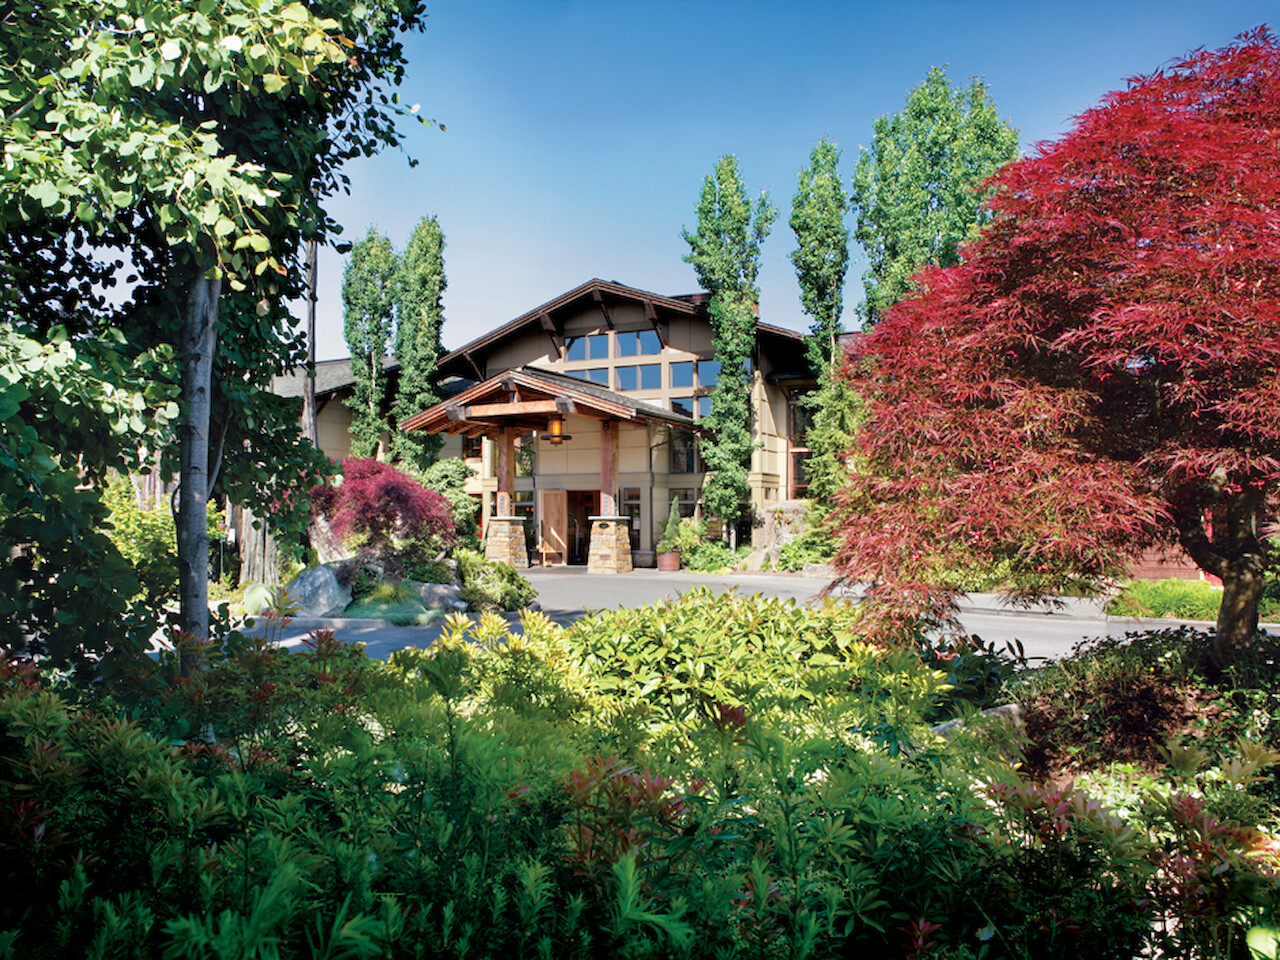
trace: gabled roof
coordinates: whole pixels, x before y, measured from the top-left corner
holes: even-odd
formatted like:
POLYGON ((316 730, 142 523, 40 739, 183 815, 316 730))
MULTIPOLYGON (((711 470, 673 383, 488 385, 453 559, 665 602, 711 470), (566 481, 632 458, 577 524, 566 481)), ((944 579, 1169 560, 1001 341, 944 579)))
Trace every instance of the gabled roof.
POLYGON ((519 367, 495 376, 403 421, 399 428, 407 431, 422 430, 433 433, 464 433, 470 436, 495 434, 506 426, 523 431, 546 429, 549 418, 571 414, 604 420, 665 423, 690 429, 697 428, 691 417, 647 403, 579 378, 531 367, 519 367))
MULTIPOLYGON (((350 358, 317 361, 315 365, 315 389, 317 398, 323 398, 353 385, 354 381, 350 367, 350 358)), ((273 377, 271 388, 272 392, 280 396, 289 397, 299 397, 303 395, 306 377, 306 365, 292 368, 286 374, 273 377)), ((389 373, 398 373, 400 365, 391 357, 383 357, 383 370, 389 373)))
POLYGON ((642 305, 648 318, 656 322, 660 313, 694 316, 705 313, 705 294, 698 293, 680 297, 667 296, 618 283, 595 278, 541 305, 444 355, 437 364, 440 373, 466 376, 480 369, 480 364, 472 359, 486 354, 500 346, 527 334, 531 330, 540 330, 554 337, 561 335, 555 316, 567 308, 585 301, 603 304, 608 300, 628 300, 642 305))

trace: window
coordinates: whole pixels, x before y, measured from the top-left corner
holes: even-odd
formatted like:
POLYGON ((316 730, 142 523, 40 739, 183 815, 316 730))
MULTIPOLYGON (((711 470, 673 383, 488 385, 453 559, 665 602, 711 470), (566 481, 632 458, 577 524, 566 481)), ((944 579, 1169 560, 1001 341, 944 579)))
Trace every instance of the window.
POLYGON ((696 512, 698 501, 698 488, 673 488, 669 490, 670 496, 678 501, 678 511, 682 517, 693 517, 696 512))
POLYGON ((568 340, 566 351, 566 359, 570 361, 605 359, 609 357, 608 334, 595 334, 594 335, 575 337, 568 340))
POLYGON ((710 414, 712 401, 711 396, 702 396, 698 397, 680 397, 671 399, 671 410, 698 419, 706 418, 710 414))
POLYGON ((678 389, 692 389, 694 385, 693 377, 694 371, 694 366, 692 362, 679 362, 670 364, 671 387, 678 389))
POLYGON ((643 330, 616 334, 618 356, 623 357, 657 355, 661 353, 662 345, 660 339, 654 330, 643 330))
POLYGON ((699 387, 708 388, 714 386, 718 379, 721 366, 720 362, 716 360, 701 360, 697 362, 699 387))
POLYGON ((629 366, 616 368, 618 389, 622 391, 645 390, 657 390, 661 388, 661 366, 656 364, 651 365, 629 366))
POLYGON ((791 454, 792 466, 792 496, 796 499, 808 498, 808 481, 806 473, 806 464, 811 455, 809 450, 793 450, 791 454))
POLYGON ((689 474, 701 472, 702 466, 697 450, 696 439, 691 432, 680 430, 673 430, 670 445, 670 472, 677 474, 689 474))
POLYGON ((621 515, 629 518, 629 531, 631 547, 634 551, 639 549, 640 541, 641 506, 641 488, 624 488, 622 492, 621 515))
POLYGON ((661 388, 661 367, 657 364, 620 367, 616 368, 618 389, 622 391, 647 390, 657 390, 661 388))
POLYGON ((812 425, 814 411, 803 402, 804 393, 796 391, 791 394, 788 405, 790 416, 790 439, 792 446, 802 447, 806 446, 805 437, 808 430, 812 425))
POLYGON ((568 375, 580 378, 603 385, 607 387, 610 385, 609 372, 608 368, 590 368, 588 369, 565 371, 568 375))
POLYGON ((532 521, 534 513, 534 492, 530 490, 528 491, 515 491, 513 494, 513 515, 523 517, 527 522, 532 521))
POLYGON ((468 436, 464 436, 462 442, 462 456, 465 458, 478 458, 482 456, 482 444, 483 438, 478 436, 474 437, 468 436))
POLYGON ((532 431, 517 437, 515 451, 515 458, 516 476, 522 477, 531 476, 535 473, 535 460, 536 450, 535 435, 532 431))
POLYGON ((791 462, 791 487, 790 496, 794 499, 808 498, 808 481, 806 473, 806 462, 811 455, 806 439, 806 433, 812 427, 813 410, 804 404, 805 391, 797 390, 790 392, 788 398, 789 428, 788 440, 791 462))

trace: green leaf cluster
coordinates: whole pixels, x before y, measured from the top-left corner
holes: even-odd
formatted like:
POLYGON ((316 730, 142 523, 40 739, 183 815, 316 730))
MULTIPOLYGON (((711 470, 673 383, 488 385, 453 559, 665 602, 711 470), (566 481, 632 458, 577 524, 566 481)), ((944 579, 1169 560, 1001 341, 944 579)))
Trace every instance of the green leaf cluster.
POLYGON ((849 235, 844 219, 849 203, 838 169, 840 153, 835 144, 823 139, 811 151, 809 166, 800 173, 796 192, 793 198, 790 224, 799 246, 790 254, 800 287, 801 304, 813 321, 806 354, 814 371, 826 371, 836 356, 836 339, 842 331, 843 293, 848 263, 849 235))
POLYGON ((909 95, 903 111, 876 119, 870 148, 862 148, 853 179, 852 205, 856 216, 855 236, 865 251, 870 267, 863 276, 865 299, 859 309, 865 325, 874 324, 890 306, 911 291, 915 274, 926 264, 949 266, 959 262, 959 250, 991 217, 983 208, 984 182, 1017 154, 1017 132, 1000 119, 983 83, 976 78, 963 88, 953 90, 943 69, 935 67, 909 95))
MULTIPOLYGON (((140 452, 168 479, 180 470, 197 503, 216 491, 251 506, 277 529, 303 524, 307 508, 292 492, 325 470, 323 459, 299 436, 297 404, 269 394, 270 379, 306 359, 286 304, 301 293, 301 271, 291 270, 304 239, 324 240, 338 231, 321 202, 341 185, 340 162, 399 141, 393 118, 403 111, 379 89, 398 80, 404 60, 395 33, 417 24, 423 8, 414 0, 312 4, 245 0, 64 2, 53 7, 24 1, 7 6, 0 41, 0 225, 7 241, 0 250, 0 325, 45 347, 64 340, 95 368, 88 380, 116 398, 142 397, 145 402, 112 425, 125 431, 45 430, 62 401, 81 402, 77 384, 59 385, 60 402, 33 392, 28 422, 59 462, 95 477, 136 464, 140 452), (218 277, 224 285, 211 346, 194 347, 182 325, 190 291, 218 277), (208 398, 214 432, 180 468, 176 446, 186 436, 192 397, 208 398), (196 384, 190 360, 213 352, 213 365, 196 384), (172 408, 182 381, 190 390, 181 409, 172 408)), ((45 644, 55 621, 93 609, 117 587, 109 580, 54 608, 34 598, 60 572, 48 542, 38 539, 24 568, 5 575, 28 610, 40 609, 34 635, 45 644)), ((39 504, 46 517, 65 512, 70 500, 96 497, 61 492, 39 504)), ((183 560, 191 583, 203 578, 202 548, 183 560)), ((58 527, 43 522, 17 543, 55 535, 58 527)), ((201 548, 203 517, 195 518, 193 547, 201 548)), ((81 419, 94 419, 102 405, 87 401, 81 419)), ((192 627, 207 616, 202 602, 192 610, 192 627)), ((82 542, 75 527, 62 538, 72 545, 82 542)))

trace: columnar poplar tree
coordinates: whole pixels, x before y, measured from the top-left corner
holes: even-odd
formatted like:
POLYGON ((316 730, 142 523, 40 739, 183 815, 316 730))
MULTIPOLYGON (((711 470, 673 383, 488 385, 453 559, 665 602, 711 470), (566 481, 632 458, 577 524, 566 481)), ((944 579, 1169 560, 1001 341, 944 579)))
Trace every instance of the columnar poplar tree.
POLYGON ((709 514, 729 522, 738 518, 750 494, 747 477, 754 444, 751 430, 749 361, 755 341, 755 321, 759 292, 756 285, 760 247, 778 213, 763 193, 753 209, 741 180, 735 156, 727 155, 718 160, 713 173, 705 178, 696 210, 698 220, 695 232, 681 231, 691 250, 683 259, 694 267, 699 284, 710 293, 709 309, 715 355, 720 364, 720 373, 712 395, 712 410, 706 425, 711 432, 701 447, 708 474, 703 487, 703 506, 709 514))
POLYGON ((1218 52, 1201 51, 1104 99, 1081 117, 1071 133, 997 175, 991 226, 966 251, 961 265, 924 271, 918 294, 896 305, 857 348, 863 363, 848 369, 854 387, 871 401, 859 451, 868 472, 852 477, 838 565, 846 575, 909 588, 933 580, 944 561, 968 564, 1003 556, 1025 589, 1044 592, 1073 577, 1090 583, 1120 572, 1146 546, 1179 544, 1199 566, 1225 584, 1213 660, 1226 665, 1255 635, 1265 571, 1274 563, 1264 541, 1280 512, 1280 200, 1280 42, 1263 29, 1218 52))
MULTIPOLYGON (((804 399, 813 416, 805 440, 811 452, 804 465, 809 495, 826 502, 820 506, 826 508, 843 483, 846 470, 842 459, 850 444, 859 401, 836 375, 837 339, 842 330, 843 293, 847 270, 849 235, 844 218, 849 204, 837 170, 840 154, 835 145, 823 139, 811 151, 810 164, 800 175, 790 222, 799 246, 791 255, 800 287, 802 308, 813 318, 806 354, 819 378, 819 389, 804 399)), ((824 521, 831 513, 824 509, 824 521)))
POLYGON ((856 214, 856 237, 866 252, 870 267, 863 277, 865 300, 859 309, 865 323, 874 324, 890 306, 910 290, 914 275, 926 264, 949 266, 957 262, 958 247, 971 238, 990 216, 983 210, 981 184, 1017 154, 1017 133, 1000 119, 983 83, 975 79, 965 88, 953 91, 943 70, 935 67, 910 94, 902 112, 875 120, 871 147, 862 149, 853 180, 853 207, 856 214))
MULTIPOLYGON (((396 317, 395 355, 400 367, 395 407, 397 420, 402 420, 435 404, 440 399, 434 384, 436 365, 441 352, 441 331, 443 323, 442 297, 447 285, 443 264, 444 235, 435 217, 422 218, 415 229, 401 258, 396 295, 396 317)), ((396 430, 394 448, 396 456, 425 471, 434 461, 443 441, 439 436, 396 430)))
POLYGON ((824 138, 811 151, 809 166, 800 173, 796 194, 793 198, 790 224, 799 247, 790 255, 798 278, 802 306, 812 320, 808 357, 815 371, 826 371, 835 355, 836 339, 842 331, 843 293, 848 265, 849 233, 845 223, 848 201, 838 170, 840 150, 824 138))
POLYGON ((352 456, 362 458, 374 456, 379 450, 382 434, 389 428, 385 413, 387 381, 385 363, 394 325, 396 285, 399 262, 388 239, 371 227, 365 238, 355 243, 343 274, 344 334, 351 356, 350 367, 353 380, 352 423, 350 427, 352 456))

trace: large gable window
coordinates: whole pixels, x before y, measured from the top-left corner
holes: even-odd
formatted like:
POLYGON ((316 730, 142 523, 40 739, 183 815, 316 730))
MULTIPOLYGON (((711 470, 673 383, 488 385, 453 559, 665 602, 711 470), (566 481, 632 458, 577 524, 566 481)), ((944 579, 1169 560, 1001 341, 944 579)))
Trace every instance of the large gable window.
POLYGON ((654 330, 643 330, 639 331, 620 332, 616 334, 617 348, 618 357, 645 356, 661 354, 662 346, 660 339, 654 330))
POLYGON ((594 335, 575 337, 569 340, 566 347, 566 361, 578 361, 607 359, 609 355, 608 334, 595 334, 594 335))
POLYGON ((616 367, 617 387, 620 391, 651 390, 661 390, 661 366, 657 364, 646 364, 635 366, 616 367))
POLYGON ((589 368, 585 369, 566 371, 568 375, 576 377, 600 384, 606 387, 610 386, 609 368, 589 368))

